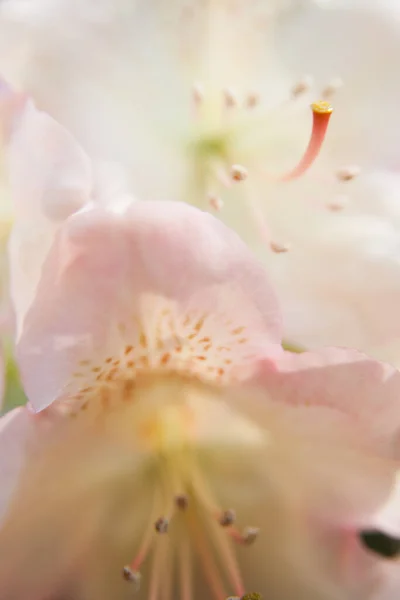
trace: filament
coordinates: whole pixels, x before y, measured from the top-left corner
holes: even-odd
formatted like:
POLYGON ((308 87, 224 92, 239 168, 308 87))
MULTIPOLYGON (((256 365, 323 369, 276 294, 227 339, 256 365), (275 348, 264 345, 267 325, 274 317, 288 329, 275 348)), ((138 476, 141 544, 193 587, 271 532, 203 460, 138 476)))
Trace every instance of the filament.
POLYGON ((195 543, 195 547, 203 566, 205 576, 207 579, 211 590, 214 596, 215 600, 222 600, 227 597, 221 577, 216 567, 215 562, 205 542, 202 530, 197 521, 196 518, 190 517, 190 527, 195 543))
POLYGON ((272 178, 273 181, 280 182, 286 182, 291 181, 300 177, 312 166, 319 154, 323 144, 333 109, 329 103, 324 101, 319 101, 311 105, 313 116, 313 123, 311 135, 308 145, 303 156, 298 164, 294 169, 283 175, 276 178, 272 178))
POLYGON ((192 600, 193 596, 192 579, 192 569, 191 550, 188 535, 183 535, 179 545, 179 569, 181 596, 181 600, 192 600))

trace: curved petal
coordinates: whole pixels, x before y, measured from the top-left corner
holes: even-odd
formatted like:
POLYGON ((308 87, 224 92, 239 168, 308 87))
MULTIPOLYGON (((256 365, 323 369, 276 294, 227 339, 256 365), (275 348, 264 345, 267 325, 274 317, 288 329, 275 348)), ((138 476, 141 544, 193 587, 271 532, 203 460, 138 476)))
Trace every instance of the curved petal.
POLYGON ((392 600, 398 597, 400 588, 400 567, 398 561, 390 562, 382 565, 381 563, 380 568, 379 577, 375 592, 372 596, 372 600, 392 600))
POLYGON ((329 411, 342 415, 351 422, 354 430, 359 426, 363 431, 386 455, 396 457, 400 455, 400 414, 399 410, 400 398, 400 373, 390 365, 377 361, 357 351, 339 348, 328 348, 315 352, 306 352, 299 354, 286 353, 273 363, 267 363, 262 367, 261 376, 275 402, 279 402, 286 406, 329 411))
POLYGON ((139 534, 136 525, 142 526, 151 500, 150 491, 142 493, 147 485, 137 473, 142 465, 140 456, 122 451, 117 445, 109 444, 102 434, 72 426, 74 422, 50 409, 38 415, 30 414, 24 409, 20 409, 19 419, 25 429, 24 438, 18 437, 19 429, 10 425, 6 435, 0 434, 1 451, 0 472, 3 478, 5 456, 9 465, 14 467, 16 457, 21 458, 18 467, 22 466, 24 449, 28 458, 19 478, 18 487, 0 528, 0 598, 38 599, 65 596, 73 588, 78 598, 113 597, 112 586, 117 597, 124 582, 120 568, 115 569, 115 577, 110 577, 114 564, 125 564, 139 534), (97 593, 83 592, 80 588, 94 585, 93 578, 101 576, 103 586, 96 587, 97 593), (128 533, 124 526, 133 514, 134 527, 128 533), (123 539, 115 532, 125 530, 123 539), (48 427, 44 432, 40 427, 42 423, 48 427), (142 517, 136 522, 138 513, 142 517))
POLYGON ((34 415, 26 408, 20 407, 8 413, 0 419, 0 477, 1 481, 0 510, 0 520, 2 520, 8 508, 10 499, 15 491, 17 485, 20 472, 24 465, 26 456, 26 447, 32 433, 35 421, 34 415))
POLYGON ((395 485, 393 487, 391 494, 386 503, 376 516, 372 524, 375 528, 383 531, 394 537, 400 537, 400 470, 397 474, 395 485))
POLYGON ((25 313, 32 300, 39 277, 44 259, 59 225, 67 216, 78 209, 89 199, 92 183, 90 161, 69 133, 46 114, 37 110, 32 102, 28 102, 13 127, 8 147, 9 182, 17 219, 17 223, 12 233, 10 245, 11 277, 11 290, 16 311, 18 331, 20 330, 25 313))
POLYGON ((174 365, 214 377, 231 376, 234 370, 261 350, 274 354, 280 351, 281 322, 275 297, 263 269, 237 235, 208 214, 181 203, 164 202, 140 203, 118 205, 111 209, 92 208, 72 216, 61 230, 47 260, 34 302, 27 316, 18 347, 18 354, 28 397, 37 409, 44 408, 65 391, 84 389, 105 377, 113 378, 120 368, 158 367, 174 365))
MULTIPOLYGON (((296 184, 296 197, 291 189, 282 187, 274 190, 274 201, 265 206, 265 217, 271 230, 272 239, 290 244, 292 249, 284 255, 276 255, 259 246, 259 254, 266 262, 285 316, 285 339, 309 349, 332 344, 357 348, 388 361, 400 359, 400 327, 397 317, 400 294, 400 252, 399 233, 400 217, 398 199, 400 177, 396 174, 382 171, 369 174, 345 185, 345 189, 334 185, 331 190, 323 183, 317 184, 305 178, 296 184), (328 208, 341 198, 336 194, 346 193, 344 208, 336 212, 328 208)), ((239 227, 239 210, 234 224, 239 227)))
POLYGON ((8 236, 13 219, 14 213, 9 190, 7 183, 5 149, 14 123, 20 113, 23 109, 26 102, 26 98, 23 94, 17 93, 12 89, 4 79, 0 75, 0 242, 2 247, 8 236))
POLYGON ((272 363, 268 361, 261 366, 259 381, 263 387, 266 405, 256 407, 260 414, 263 410, 275 412, 281 420, 281 430, 286 433, 288 448, 293 447, 293 457, 296 473, 301 471, 310 491, 310 509, 313 514, 338 523, 343 527, 363 527, 370 526, 374 514, 387 500, 393 486, 400 455, 400 373, 392 367, 378 362, 352 350, 329 348, 318 353, 286 354, 272 363))

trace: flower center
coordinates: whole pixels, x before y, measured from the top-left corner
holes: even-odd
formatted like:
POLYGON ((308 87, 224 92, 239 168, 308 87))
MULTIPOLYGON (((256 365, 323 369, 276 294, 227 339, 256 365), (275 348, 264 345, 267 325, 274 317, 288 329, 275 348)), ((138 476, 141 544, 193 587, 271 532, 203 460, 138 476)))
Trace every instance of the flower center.
MULTIPOLYGON (((177 374, 148 371, 140 374, 130 388, 129 397, 126 393, 126 380, 114 381, 106 408, 99 393, 93 395, 86 410, 80 414, 79 423, 87 419, 89 426, 101 427, 101 434, 127 452, 143 456, 142 482, 137 489, 149 489, 151 495, 144 527, 134 535, 135 557, 123 568, 122 576, 136 587, 141 580, 148 597, 152 600, 171 597, 173 591, 180 589, 180 599, 187 600, 193 597, 195 583, 192 574, 194 564, 201 564, 201 578, 215 600, 224 600, 229 594, 244 595, 244 588, 234 549, 236 544, 248 546, 257 538, 258 528, 248 526, 242 531, 237 528, 235 510, 224 504, 242 489, 244 478, 254 483, 258 480, 254 470, 254 452, 264 447, 268 441, 265 433, 226 402, 221 387, 204 384, 195 379, 177 374), (147 574, 141 577, 141 569, 147 574)), ((238 494, 237 503, 251 513, 250 495, 244 494, 243 499, 238 494)))

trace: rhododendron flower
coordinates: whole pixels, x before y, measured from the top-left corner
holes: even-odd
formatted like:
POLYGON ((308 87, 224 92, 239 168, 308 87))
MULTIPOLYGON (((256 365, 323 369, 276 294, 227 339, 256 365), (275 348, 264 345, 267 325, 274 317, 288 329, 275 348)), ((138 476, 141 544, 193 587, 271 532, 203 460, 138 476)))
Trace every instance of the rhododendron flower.
POLYGON ((398 168, 397 108, 400 100, 397 80, 400 52, 400 27, 389 2, 334 2, 230 0, 191 1, 135 0, 9 0, 0 7, 2 21, 0 66, 7 77, 32 93, 41 106, 69 128, 92 154, 124 165, 140 199, 172 198, 187 201, 214 212, 237 230, 258 252, 267 266, 283 308, 286 340, 308 347, 331 343, 356 347, 395 360, 399 353, 400 327, 396 319, 400 290, 398 227, 398 203, 399 175, 387 169, 398 168), (315 127, 306 160, 301 160, 313 127, 310 104, 323 98, 336 108, 324 142, 321 127, 315 127))
POLYGON ((125 195, 98 201, 91 162, 71 136, 29 102, 14 127, 8 156, 18 214, 12 240, 13 289, 18 320, 18 359, 31 408, 18 408, 0 421, 0 461, 2 526, 0 530, 0 598, 17 600, 69 597, 85 600, 129 597, 138 586, 138 598, 222 599, 255 589, 278 600, 365 599, 382 586, 382 562, 364 553, 356 532, 375 526, 390 533, 397 528, 398 513, 390 508, 399 456, 399 372, 351 350, 329 349, 318 354, 287 355, 281 348, 281 322, 278 306, 264 269, 236 234, 212 216, 186 204, 170 202, 133 202, 125 195), (28 217, 39 221, 47 244, 29 246, 28 217), (36 140, 37 154, 30 152, 36 140))

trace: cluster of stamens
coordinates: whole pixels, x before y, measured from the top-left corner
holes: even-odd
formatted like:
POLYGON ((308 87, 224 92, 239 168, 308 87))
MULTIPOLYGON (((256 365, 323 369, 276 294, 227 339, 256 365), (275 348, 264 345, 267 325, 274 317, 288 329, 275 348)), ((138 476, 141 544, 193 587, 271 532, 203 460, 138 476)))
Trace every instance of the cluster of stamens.
MULTIPOLYGON (((292 181, 301 177, 309 170, 317 158, 323 145, 333 110, 330 101, 343 84, 340 78, 335 78, 328 82, 320 92, 322 100, 311 104, 312 118, 312 130, 308 145, 297 166, 288 172, 280 175, 263 174, 264 179, 271 183, 283 183, 292 181)), ((252 174, 246 166, 237 163, 231 164, 224 164, 227 158, 217 158, 215 167, 212 172, 210 189, 206 193, 206 200, 209 207, 216 212, 220 212, 224 209, 223 189, 228 190, 233 184, 244 183, 248 180, 251 186, 252 174), (222 190, 215 190, 222 186, 222 190)), ((221 92, 221 123, 225 128, 231 124, 234 116, 241 110, 252 110, 261 106, 261 98, 257 92, 252 91, 245 95, 244 99, 240 100, 238 95, 232 88, 224 88, 221 92)), ((250 194, 243 193, 249 209, 249 213, 252 218, 260 236, 272 252, 279 254, 285 254, 291 247, 291 243, 271 239, 271 235, 263 216, 263 211, 254 198, 247 198, 250 194)), ((195 119, 199 121, 201 114, 201 108, 207 99, 203 84, 197 83, 193 86, 192 93, 195 119)), ((307 76, 295 83, 290 91, 290 101, 295 102, 311 90, 313 83, 311 78, 307 76)), ((334 181, 340 184, 350 182, 358 176, 360 169, 356 166, 346 166, 336 170, 334 181)), ((347 197, 340 192, 335 199, 328 202, 325 207, 332 212, 342 211, 347 205, 347 197)))
MULTIPOLYGON (((175 495, 170 513, 159 517, 153 522, 151 527, 146 532, 140 548, 136 556, 130 565, 123 566, 122 574, 124 579, 133 585, 136 590, 140 588, 140 583, 142 578, 140 568, 149 555, 154 543, 154 534, 163 536, 169 533, 174 521, 179 514, 190 512, 192 500, 187 493, 180 493, 175 495)), ((243 545, 250 545, 258 538, 259 529, 252 527, 246 527, 243 531, 239 531, 235 526, 236 520, 236 514, 233 509, 217 510, 207 504, 204 508, 210 518, 222 529, 228 537, 236 543, 243 545)), ((230 580, 238 599, 249 596, 244 594, 243 585, 239 574, 235 571, 236 567, 231 567, 230 580)), ((196 502, 200 499, 196 497, 192 499, 196 502)))

